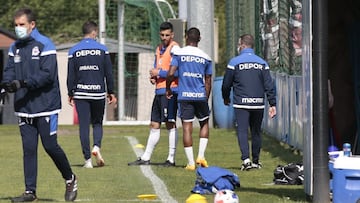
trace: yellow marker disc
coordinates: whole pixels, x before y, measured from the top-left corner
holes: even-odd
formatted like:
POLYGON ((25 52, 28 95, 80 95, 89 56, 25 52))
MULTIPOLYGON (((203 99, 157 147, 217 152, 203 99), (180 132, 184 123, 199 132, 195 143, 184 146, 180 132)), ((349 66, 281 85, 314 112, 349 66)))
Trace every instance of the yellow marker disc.
POLYGON ((144 194, 136 196, 140 199, 145 200, 153 200, 157 198, 157 195, 153 194, 144 194))
POLYGON ((144 148, 144 145, 140 144, 136 144, 135 147, 138 148, 144 148))

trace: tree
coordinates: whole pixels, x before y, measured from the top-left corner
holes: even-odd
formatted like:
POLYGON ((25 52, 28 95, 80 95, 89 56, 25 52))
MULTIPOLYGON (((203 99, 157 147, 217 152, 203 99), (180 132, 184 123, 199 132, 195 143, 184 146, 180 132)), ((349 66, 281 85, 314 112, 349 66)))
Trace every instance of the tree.
MULTIPOLYGON (((10 31, 14 31, 13 22, 13 15, 16 10, 23 7, 31 7, 37 14, 37 25, 42 33, 48 36, 57 44, 68 42, 78 42, 82 37, 81 26, 85 21, 90 20, 98 21, 98 0, 33 0, 0 0, 0 26, 10 31)), ((145 12, 144 8, 138 8, 129 12, 125 12, 125 23, 128 28, 126 31, 126 40, 141 44, 150 44, 150 30, 149 15, 142 18, 135 17, 138 13, 145 12)), ((222 75, 228 60, 225 55, 226 51, 225 19, 225 0, 215 0, 215 16, 218 20, 219 24, 219 61, 216 65, 217 75, 222 75)), ((107 26, 107 36, 114 39, 117 39, 117 10, 116 8, 118 0, 106 0, 107 26)), ((168 0, 175 12, 178 10, 178 0, 168 0)), ((130 4, 125 6, 131 7, 130 4)))
POLYGON ((37 25, 42 33, 52 38, 56 44, 72 41, 76 41, 82 37, 81 30, 81 26, 85 21, 90 19, 97 21, 98 17, 98 5, 96 0, 83 0, 79 1, 63 0, 49 0, 45 1, 39 0, 20 0, 16 1, 0 0, 1 7, 0 8, 0 20, 1 24, 0 26, 11 31, 13 30, 13 15, 16 10, 23 7, 28 7, 34 10, 37 15, 37 25))

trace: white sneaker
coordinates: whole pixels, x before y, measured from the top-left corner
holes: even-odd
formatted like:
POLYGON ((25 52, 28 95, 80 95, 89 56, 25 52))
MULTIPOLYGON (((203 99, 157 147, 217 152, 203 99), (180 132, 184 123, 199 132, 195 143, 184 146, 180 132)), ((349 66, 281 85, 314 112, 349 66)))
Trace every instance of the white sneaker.
POLYGON ((105 165, 104 160, 101 155, 100 150, 100 148, 99 147, 95 145, 93 148, 92 153, 92 155, 96 157, 96 160, 97 166, 101 167, 105 165))
POLYGON ((83 167, 86 168, 93 168, 92 162, 91 158, 87 160, 85 160, 85 163, 83 167))

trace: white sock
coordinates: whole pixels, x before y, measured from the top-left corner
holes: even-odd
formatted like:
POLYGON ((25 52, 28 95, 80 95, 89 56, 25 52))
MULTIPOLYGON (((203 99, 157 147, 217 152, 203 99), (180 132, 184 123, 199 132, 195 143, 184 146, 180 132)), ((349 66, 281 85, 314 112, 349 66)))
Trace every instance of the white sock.
POLYGON ((146 147, 144 154, 141 157, 142 160, 146 161, 150 160, 152 153, 160 138, 160 129, 150 129, 150 131, 146 147))
POLYGON ((168 130, 169 138, 169 152, 167 160, 168 160, 172 163, 175 163, 176 145, 177 147, 178 137, 178 133, 176 128, 171 128, 173 129, 168 130))
POLYGON ((244 160, 243 159, 243 164, 246 164, 251 162, 252 161, 248 158, 244 160))
POLYGON ((195 163, 193 155, 193 148, 192 146, 190 147, 184 147, 185 153, 188 160, 188 165, 195 165, 195 163))
POLYGON ((198 158, 204 159, 205 157, 205 151, 207 147, 208 139, 209 138, 200 138, 199 145, 198 158))

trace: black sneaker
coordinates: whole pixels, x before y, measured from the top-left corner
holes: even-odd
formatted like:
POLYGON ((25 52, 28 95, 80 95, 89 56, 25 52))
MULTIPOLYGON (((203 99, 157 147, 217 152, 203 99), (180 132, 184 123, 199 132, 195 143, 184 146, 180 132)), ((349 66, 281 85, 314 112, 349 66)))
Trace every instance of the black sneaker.
POLYGON ((252 163, 252 168, 261 169, 262 168, 262 164, 260 162, 254 163, 256 162, 252 163))
POLYGON ((162 166, 167 167, 174 167, 175 166, 175 162, 173 163, 168 160, 165 161, 165 162, 161 164, 162 166))
POLYGON ((146 160, 143 160, 139 157, 136 161, 132 162, 130 162, 129 161, 128 166, 137 165, 149 165, 150 164, 150 160, 144 161, 146 160))
POLYGON ((242 164, 241 169, 242 171, 246 170, 247 171, 251 169, 252 169, 252 163, 250 162, 246 163, 247 164, 244 163, 242 164))
POLYGON ((78 191, 77 184, 77 177, 74 175, 72 175, 72 179, 70 180, 66 180, 65 182, 66 186, 65 197, 65 201, 74 201, 76 199, 77 195, 77 189, 78 191))
POLYGON ((30 191, 25 191, 23 194, 17 197, 12 198, 11 201, 12 202, 29 202, 36 201, 37 199, 37 198, 34 192, 30 191))

